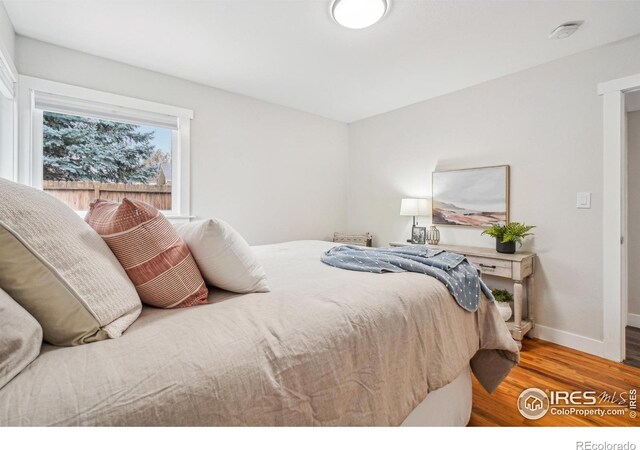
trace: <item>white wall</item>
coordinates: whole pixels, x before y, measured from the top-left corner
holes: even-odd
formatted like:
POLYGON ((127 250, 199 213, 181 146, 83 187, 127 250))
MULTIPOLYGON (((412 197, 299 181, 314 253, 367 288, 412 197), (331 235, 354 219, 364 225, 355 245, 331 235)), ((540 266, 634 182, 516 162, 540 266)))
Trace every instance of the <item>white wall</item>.
MULTIPOLYGON (((378 245, 405 238, 409 234, 410 218, 399 217, 400 198, 430 194, 431 171, 505 164, 511 165, 511 219, 537 226, 535 238, 525 245, 525 249, 537 251, 539 258, 536 279, 537 302, 534 309, 540 333, 566 343, 581 339, 566 332, 592 339, 580 340, 583 348, 597 352, 603 336, 602 270, 600 260, 602 253, 602 102, 596 92, 597 83, 640 72, 640 39, 638 37, 556 61, 444 96, 351 124, 350 133, 349 229, 373 231, 378 245), (592 192, 592 209, 575 209, 577 191, 592 192)), ((492 247, 492 239, 480 236, 480 229, 440 226, 443 243, 492 247)))
MULTIPOLYGON (((192 131, 193 213, 201 217, 221 217, 231 222, 254 244, 304 238, 329 238, 333 230, 372 231, 378 245, 408 237, 411 219, 398 216, 401 197, 429 195, 432 171, 499 164, 511 164, 511 218, 538 226, 535 238, 524 247, 538 253, 536 318, 541 336, 597 353, 602 336, 602 201, 602 103, 596 92, 596 83, 640 72, 640 38, 626 40, 349 125, 336 122, 141 69, 19 37, 15 54, 19 71, 24 74, 195 109, 192 131), (592 191, 592 209, 578 210, 575 205, 576 191, 592 191)), ((490 238, 480 237, 480 230, 440 226, 443 243, 492 246, 490 238)))
POLYGON ((257 244, 299 239, 329 239, 335 231, 346 230, 346 183, 348 156, 348 132, 345 124, 168 76, 18 36, 16 44, 16 64, 21 74, 193 109, 196 114, 191 127, 192 213, 199 217, 219 217, 229 222, 241 232, 250 243, 257 244))
POLYGON ((640 111, 627 113, 628 159, 628 260, 629 279, 628 294, 628 313, 640 316, 640 271, 640 111))
POLYGON ((6 11, 5 7, 2 1, 0 1, 0 48, 5 48, 11 58, 14 59, 15 43, 15 34, 13 26, 6 11))

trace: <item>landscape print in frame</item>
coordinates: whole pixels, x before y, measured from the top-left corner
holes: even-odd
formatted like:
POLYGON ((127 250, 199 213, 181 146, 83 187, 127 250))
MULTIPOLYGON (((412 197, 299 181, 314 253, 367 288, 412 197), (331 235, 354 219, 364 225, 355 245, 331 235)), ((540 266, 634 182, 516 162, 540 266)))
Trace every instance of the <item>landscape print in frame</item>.
POLYGON ((486 227, 497 223, 503 225, 509 222, 509 165, 475 168, 437 172, 432 172, 432 224, 486 227))

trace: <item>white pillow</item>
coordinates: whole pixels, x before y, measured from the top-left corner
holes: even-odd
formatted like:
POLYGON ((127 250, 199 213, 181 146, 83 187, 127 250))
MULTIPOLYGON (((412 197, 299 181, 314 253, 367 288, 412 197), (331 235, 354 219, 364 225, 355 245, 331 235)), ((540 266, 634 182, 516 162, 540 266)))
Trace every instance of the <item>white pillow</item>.
POLYGON ((178 235, 186 242, 200 270, 205 281, 209 284, 226 290, 238 293, 269 292, 265 271, 258 262, 252 249, 240 234, 224 221, 217 219, 210 219, 202 221, 180 224, 175 224, 178 235))

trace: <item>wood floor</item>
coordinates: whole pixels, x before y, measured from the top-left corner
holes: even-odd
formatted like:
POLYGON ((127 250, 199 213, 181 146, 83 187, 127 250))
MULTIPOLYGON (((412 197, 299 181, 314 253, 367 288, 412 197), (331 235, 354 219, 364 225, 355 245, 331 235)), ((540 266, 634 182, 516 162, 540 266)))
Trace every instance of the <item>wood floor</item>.
POLYGON ((616 363, 562 346, 535 339, 524 339, 520 365, 516 367, 494 393, 490 395, 474 379, 473 390, 473 409, 469 426, 640 426, 640 418, 631 418, 628 409, 623 416, 584 416, 572 415, 562 416, 547 414, 539 420, 528 420, 521 416, 516 407, 517 398, 525 388, 536 387, 542 390, 595 391, 599 394, 603 391, 620 393, 634 389, 638 390, 638 410, 640 414, 640 369, 620 363, 616 363))
POLYGON ((626 326, 626 355, 625 364, 630 365, 634 367, 640 368, 640 329, 638 328, 626 326))

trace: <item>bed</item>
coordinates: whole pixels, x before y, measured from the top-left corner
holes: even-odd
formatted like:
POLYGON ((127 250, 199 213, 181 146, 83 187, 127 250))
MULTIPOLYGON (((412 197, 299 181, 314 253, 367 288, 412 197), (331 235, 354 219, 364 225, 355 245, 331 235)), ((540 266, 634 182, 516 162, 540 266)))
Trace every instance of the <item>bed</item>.
POLYGON ((254 248, 269 277, 270 293, 240 295, 212 289, 208 305, 175 310, 144 308, 142 314, 121 338, 66 348, 44 345, 40 356, 0 391, 0 425, 129 426, 319 426, 466 425, 471 410, 471 369, 489 391, 496 387, 518 360, 518 350, 494 304, 483 299, 476 314, 460 309, 443 284, 433 278, 415 273, 376 274, 343 270, 323 264, 319 255, 336 244, 320 241, 296 241, 254 248))

